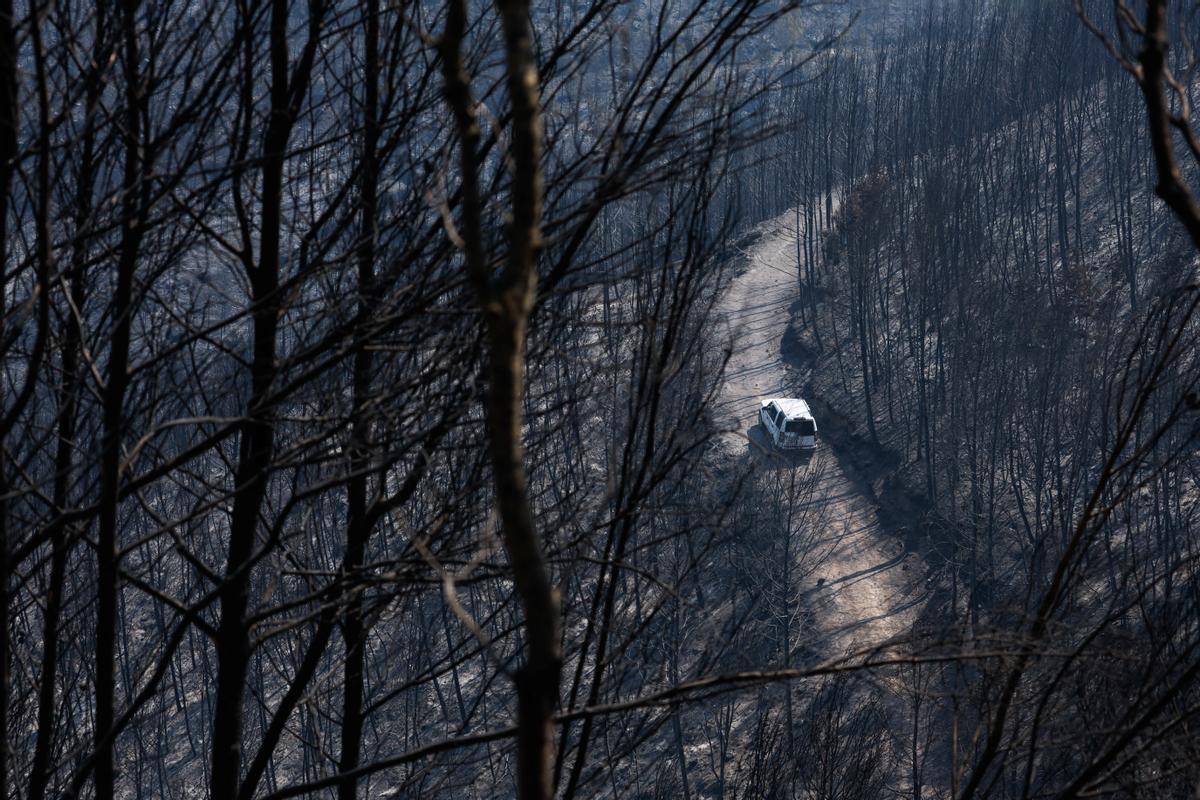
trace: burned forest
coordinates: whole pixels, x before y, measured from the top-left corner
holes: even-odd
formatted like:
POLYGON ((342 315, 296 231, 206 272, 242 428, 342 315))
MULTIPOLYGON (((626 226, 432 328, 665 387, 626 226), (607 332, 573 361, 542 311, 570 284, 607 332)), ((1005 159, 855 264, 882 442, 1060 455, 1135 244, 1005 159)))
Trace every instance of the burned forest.
POLYGON ((979 800, 1200 797, 1200 148, 1198 4, 1173 0, 0 0, 0 800, 369 798, 715 800, 979 800))

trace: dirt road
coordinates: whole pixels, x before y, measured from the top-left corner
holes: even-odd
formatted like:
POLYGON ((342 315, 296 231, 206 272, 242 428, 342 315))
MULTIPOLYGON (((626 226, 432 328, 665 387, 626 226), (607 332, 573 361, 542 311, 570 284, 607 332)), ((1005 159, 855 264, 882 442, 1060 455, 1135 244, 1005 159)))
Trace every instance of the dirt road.
POLYGON ((826 440, 813 459, 776 458, 762 452, 766 442, 756 423, 761 398, 797 395, 798 387, 791 385, 780 347, 789 321, 789 306, 798 298, 795 214, 790 211, 762 226, 761 232, 746 254, 748 264, 724 292, 719 308, 726 325, 731 355, 718 407, 718 422, 731 433, 723 433, 722 446, 728 457, 756 469, 800 470, 798 477, 810 477, 813 490, 804 500, 809 512, 802 515, 799 524, 811 529, 795 532, 805 540, 803 575, 805 602, 814 612, 812 640, 825 658, 865 650, 911 631, 924 594, 924 569, 919 557, 905 553, 901 541, 883 530, 870 495, 849 476, 836 444, 826 440))

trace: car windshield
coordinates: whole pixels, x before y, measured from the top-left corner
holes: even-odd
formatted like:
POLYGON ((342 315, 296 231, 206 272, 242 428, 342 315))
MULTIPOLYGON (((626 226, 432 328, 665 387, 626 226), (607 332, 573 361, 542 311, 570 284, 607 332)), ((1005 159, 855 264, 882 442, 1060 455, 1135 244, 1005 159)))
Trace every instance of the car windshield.
POLYGON ((794 419, 788 421, 785 426, 785 432, 803 435, 810 436, 815 434, 815 425, 813 421, 809 419, 794 419))

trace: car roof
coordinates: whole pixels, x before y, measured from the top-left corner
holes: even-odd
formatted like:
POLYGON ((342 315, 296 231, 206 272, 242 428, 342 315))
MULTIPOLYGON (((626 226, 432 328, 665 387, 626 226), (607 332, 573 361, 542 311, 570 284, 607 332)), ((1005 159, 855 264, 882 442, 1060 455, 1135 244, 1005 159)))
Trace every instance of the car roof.
POLYGON ((791 419, 801 418, 802 419, 814 419, 806 401, 798 398, 770 398, 762 401, 763 406, 773 403, 783 412, 786 418, 791 419))

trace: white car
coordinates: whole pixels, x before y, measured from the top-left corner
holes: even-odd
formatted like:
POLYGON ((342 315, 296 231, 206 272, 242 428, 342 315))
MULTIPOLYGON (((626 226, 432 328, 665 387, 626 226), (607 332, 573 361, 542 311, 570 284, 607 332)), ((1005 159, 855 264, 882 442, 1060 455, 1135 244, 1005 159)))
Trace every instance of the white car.
POLYGON ((778 448, 784 450, 812 450, 818 447, 817 437, 818 433, 817 425, 807 403, 803 399, 789 398, 775 398, 761 401, 760 420, 772 443, 778 448))

